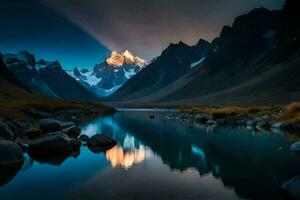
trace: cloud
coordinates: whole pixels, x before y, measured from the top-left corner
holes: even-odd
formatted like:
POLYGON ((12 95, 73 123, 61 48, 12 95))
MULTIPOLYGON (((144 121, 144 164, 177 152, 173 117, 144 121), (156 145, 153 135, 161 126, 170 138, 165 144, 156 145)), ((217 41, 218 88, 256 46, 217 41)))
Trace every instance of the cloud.
POLYGON ((43 0, 46 5, 55 9, 81 27, 109 49, 120 51, 126 49, 130 49, 133 53, 149 59, 160 54, 160 53, 169 43, 173 42, 183 41, 189 44, 194 44, 201 38, 211 40, 218 35, 223 25, 231 24, 236 16, 247 12, 256 7, 263 6, 272 9, 279 9, 283 4, 285 0, 91 0, 87 1, 77 0, 43 0))

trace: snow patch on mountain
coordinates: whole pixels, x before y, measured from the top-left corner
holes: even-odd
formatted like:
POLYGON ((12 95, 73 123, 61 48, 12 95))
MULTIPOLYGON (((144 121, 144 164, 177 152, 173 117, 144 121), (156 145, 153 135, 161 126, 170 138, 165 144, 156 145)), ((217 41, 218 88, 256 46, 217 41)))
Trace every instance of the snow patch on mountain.
POLYGON ((195 62, 191 63, 190 68, 193 68, 201 64, 206 58, 207 57, 204 57, 199 60, 195 62))

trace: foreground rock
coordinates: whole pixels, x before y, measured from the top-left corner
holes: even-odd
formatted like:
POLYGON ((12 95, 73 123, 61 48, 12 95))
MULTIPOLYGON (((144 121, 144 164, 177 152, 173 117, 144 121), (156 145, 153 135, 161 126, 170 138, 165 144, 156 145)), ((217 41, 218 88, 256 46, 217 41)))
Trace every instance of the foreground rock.
POLYGON ((291 150, 293 152, 299 152, 300 154, 300 141, 298 142, 297 142, 293 144, 292 143, 291 150))
POLYGON ((289 180, 282 185, 282 189, 287 192, 290 197, 294 199, 300 199, 300 175, 297 176, 289 180))
POLYGON ((117 144, 117 142, 111 138, 105 135, 101 134, 97 134, 93 136, 87 141, 87 143, 88 147, 91 151, 96 153, 105 151, 113 147, 117 144))
POLYGON ((69 128, 68 128, 63 131, 66 132, 67 135, 72 138, 77 138, 81 133, 81 128, 74 126, 69 128))
POLYGON ((21 168, 24 161, 24 160, 21 148, 16 144, 10 141, 4 140, 0 140, 0 186, 4 185, 10 181, 18 172, 21 168))
POLYGON ((29 144, 29 150, 28 148, 29 155, 35 158, 48 157, 52 157, 64 155, 68 155, 75 151, 79 149, 81 145, 80 141, 77 139, 71 139, 66 135, 61 132, 57 132, 53 133, 50 133, 39 139, 34 141, 33 143, 29 144))
POLYGON ((13 132, 8 125, 4 122, 0 120, 0 137, 6 140, 13 140, 14 136, 14 133, 13 132))
POLYGON ((40 129, 45 133, 60 131, 62 130, 62 123, 60 121, 53 119, 43 119, 42 121, 41 119, 40 125, 40 129))
POLYGON ((84 142, 87 142, 89 140, 89 136, 88 136, 84 134, 83 134, 79 136, 79 139, 84 142))
POLYGON ((42 132, 42 130, 36 127, 32 127, 28 129, 25 131, 25 133, 28 137, 32 139, 33 138, 39 138, 37 137, 41 136, 42 132))
POLYGON ((13 142, 5 140, 0 140, 0 166, 9 165, 18 163, 22 163, 24 161, 22 149, 16 144, 13 142))

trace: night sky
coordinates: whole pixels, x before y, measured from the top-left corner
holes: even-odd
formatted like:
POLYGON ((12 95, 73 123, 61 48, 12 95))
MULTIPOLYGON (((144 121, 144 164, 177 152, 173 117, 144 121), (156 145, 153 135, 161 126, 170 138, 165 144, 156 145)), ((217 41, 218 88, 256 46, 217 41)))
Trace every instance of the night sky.
POLYGON ((272 9, 278 9, 282 7, 284 0, 91 0, 85 1, 79 0, 1 0, 0 11, 0 24, 1 28, 0 37, 0 51, 4 52, 28 49, 38 56, 52 60, 58 59, 66 67, 91 67, 108 55, 108 50, 123 50, 128 49, 139 56, 149 59, 159 55, 162 50, 172 42, 184 41, 189 44, 193 44, 202 38, 210 41, 219 34, 223 25, 230 25, 235 17, 248 12, 253 8, 262 6, 272 9))

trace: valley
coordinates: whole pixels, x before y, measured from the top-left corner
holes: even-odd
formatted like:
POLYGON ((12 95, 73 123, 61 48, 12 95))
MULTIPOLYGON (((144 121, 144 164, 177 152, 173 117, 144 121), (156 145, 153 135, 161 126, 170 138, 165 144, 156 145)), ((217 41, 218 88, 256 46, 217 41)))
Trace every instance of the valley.
MULTIPOLYGON (((23 34, 30 41, 29 50, 9 51, 0 51, 0 200, 26 199, 30 200, 47 199, 123 199, 188 199, 252 199, 288 200, 300 198, 299 178, 300 148, 300 51, 299 1, 295 0, 286 0, 281 9, 258 7, 234 18, 230 25, 223 25, 214 39, 200 39, 192 44, 184 35, 191 34, 196 25, 191 20, 198 12, 192 14, 180 9, 185 14, 182 20, 191 19, 183 26, 181 20, 176 21, 185 32, 175 37, 173 28, 158 27, 156 35, 144 34, 141 40, 137 26, 150 33, 150 25, 141 22, 143 18, 135 18, 135 24, 129 24, 131 17, 122 17, 116 25, 111 23, 111 17, 99 24, 108 28, 101 33, 82 22, 88 19, 98 26, 92 12, 85 18, 79 18, 78 24, 71 20, 72 7, 65 7, 68 17, 57 14, 48 26, 61 27, 60 23, 71 26, 71 32, 82 26, 79 35, 85 35, 77 38, 75 33, 67 36, 74 41, 67 45, 61 37, 67 29, 62 29, 53 45, 49 43, 45 51, 38 52, 40 39, 36 36, 23 34), (172 42, 164 47, 155 57, 149 57, 148 53, 131 51, 138 43, 151 52, 149 41, 160 39, 159 28, 167 32, 172 42), (130 47, 119 46, 107 39, 111 37, 118 41, 129 35, 136 36, 123 42, 130 47), (48 59, 60 53, 53 53, 53 48, 65 51, 61 61, 48 59), (73 48, 87 43, 88 49, 73 48), (84 53, 87 49, 94 52, 91 56, 84 53), (105 46, 100 45, 103 38, 105 46), (75 54, 68 58, 69 53, 75 54)), ((133 10, 132 14, 147 13, 151 6, 138 10, 133 10)), ((102 1, 92 2, 88 7, 97 6, 102 1)), ((36 16, 47 17, 47 13, 38 12, 36 16)), ((8 18, 5 28, 11 28, 8 18)), ((166 14, 157 17, 163 21, 166 14)), ((28 5, 38 6, 35 1, 28 5)), ((105 9, 112 5, 108 1, 105 9)), ((56 31, 50 31, 48 37, 56 31)), ((14 6, 24 5, 20 2, 14 6)), ((210 23, 214 25, 214 17, 210 23)), ((140 2, 139 6, 147 4, 140 2)))

